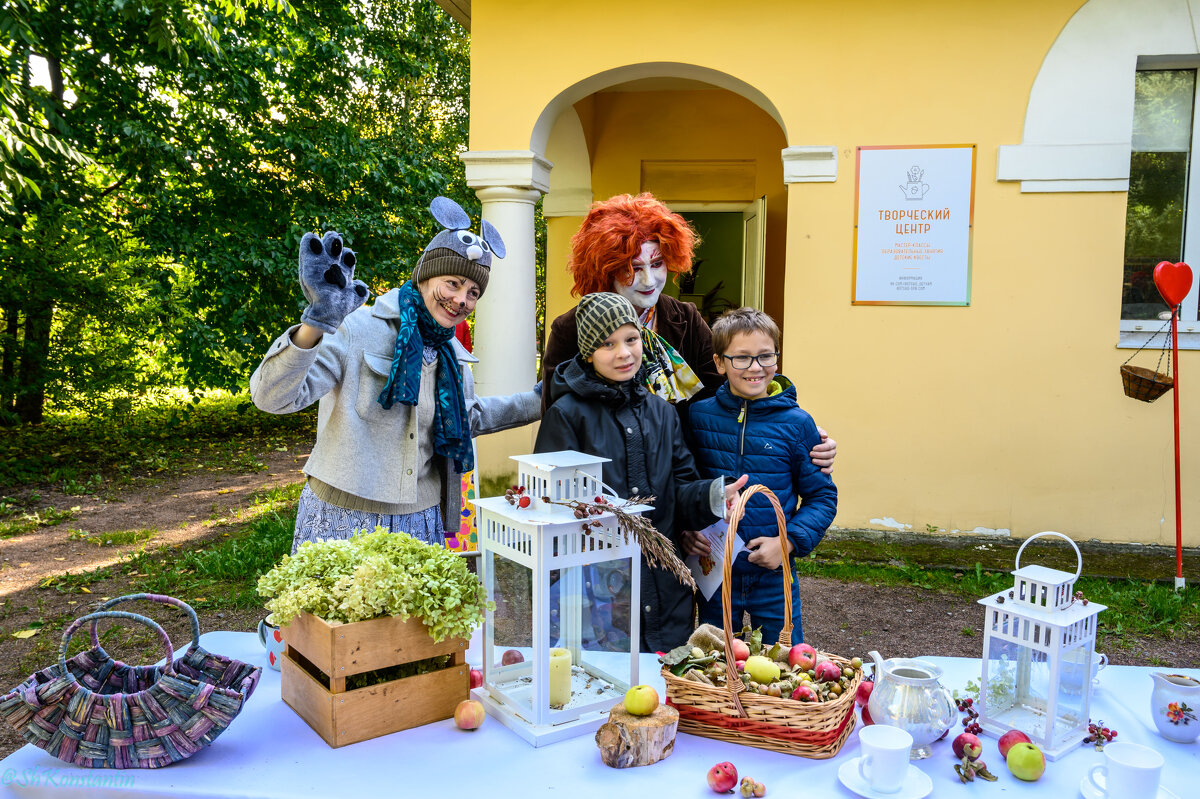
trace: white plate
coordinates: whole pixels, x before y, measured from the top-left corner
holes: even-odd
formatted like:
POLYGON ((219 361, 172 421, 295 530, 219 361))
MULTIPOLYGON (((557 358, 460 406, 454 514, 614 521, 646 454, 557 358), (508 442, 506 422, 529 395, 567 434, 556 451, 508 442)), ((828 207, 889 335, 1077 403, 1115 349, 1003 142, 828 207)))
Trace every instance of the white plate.
MULTIPOLYGON (((1106 793, 1102 792, 1099 788, 1092 783, 1086 774, 1082 779, 1080 785, 1080 794, 1087 799, 1107 799, 1106 793)), ((1178 797, 1171 791, 1160 785, 1156 799, 1178 799, 1178 797)), ((1104 779, 1103 775, 1096 775, 1102 780, 1104 779)))
POLYGON ((853 758, 839 767, 838 776, 843 785, 855 793, 868 799, 922 799, 932 791, 932 779, 918 768, 910 764, 899 790, 893 793, 881 793, 876 791, 861 777, 858 767, 860 758, 853 758))

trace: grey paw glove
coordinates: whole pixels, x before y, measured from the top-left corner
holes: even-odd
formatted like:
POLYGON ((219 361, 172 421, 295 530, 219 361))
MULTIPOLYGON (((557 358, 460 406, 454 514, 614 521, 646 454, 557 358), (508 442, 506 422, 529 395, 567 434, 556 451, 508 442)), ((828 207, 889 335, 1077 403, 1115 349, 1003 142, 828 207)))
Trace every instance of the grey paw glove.
POLYGON ((341 235, 335 231, 327 231, 321 239, 312 233, 305 233, 300 244, 299 265, 299 279, 303 293, 309 304, 302 313, 301 322, 333 335, 345 318, 365 302, 369 293, 366 284, 354 278, 355 254, 343 245, 341 235))

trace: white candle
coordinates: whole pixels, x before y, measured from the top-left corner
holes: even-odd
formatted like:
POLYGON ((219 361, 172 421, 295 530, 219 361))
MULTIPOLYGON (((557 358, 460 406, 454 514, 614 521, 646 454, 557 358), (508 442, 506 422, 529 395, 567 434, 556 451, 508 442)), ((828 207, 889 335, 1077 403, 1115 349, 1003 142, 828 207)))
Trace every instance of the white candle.
POLYGON ((552 648, 548 651, 550 655, 549 666, 549 705, 554 706, 562 706, 567 704, 571 697, 571 673, 572 661, 570 651, 563 648, 552 648))

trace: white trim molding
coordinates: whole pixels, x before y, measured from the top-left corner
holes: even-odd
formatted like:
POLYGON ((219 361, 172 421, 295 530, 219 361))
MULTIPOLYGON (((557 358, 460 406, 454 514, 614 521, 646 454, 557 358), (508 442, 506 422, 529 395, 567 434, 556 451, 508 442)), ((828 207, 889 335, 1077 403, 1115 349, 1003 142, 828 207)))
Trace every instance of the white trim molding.
POLYGON ((593 202, 593 194, 590 188, 562 189, 554 188, 543 198, 542 212, 544 217, 582 217, 587 215, 593 202))
POLYGON ((1135 77, 1139 59, 1200 54, 1197 34, 1200 0, 1088 0, 1071 17, 1048 52, 1030 91, 1021 144, 999 146, 996 180, 1021 182, 1022 192, 1064 192, 1127 191, 1132 132, 1135 77))
POLYGON ((836 182, 838 167, 838 151, 836 146, 789 146, 781 151, 785 184, 804 182, 836 182))
POLYGON ((1108 144, 1003 145, 999 147, 997 159, 997 181, 1021 181, 1022 192, 1101 191, 1127 191, 1130 165, 1130 143, 1125 142, 1108 144))
POLYGON ((469 187, 477 189, 491 187, 514 187, 535 189, 544 194, 549 191, 549 177, 553 163, 532 151, 468 151, 459 155, 466 168, 466 182, 469 187))

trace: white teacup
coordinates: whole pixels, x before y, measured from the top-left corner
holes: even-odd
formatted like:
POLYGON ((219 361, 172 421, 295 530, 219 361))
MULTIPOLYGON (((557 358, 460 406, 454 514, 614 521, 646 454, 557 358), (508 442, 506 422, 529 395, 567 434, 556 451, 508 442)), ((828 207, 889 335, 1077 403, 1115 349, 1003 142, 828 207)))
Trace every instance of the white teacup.
POLYGON ((909 767, 909 753, 913 745, 912 735, 901 728, 880 724, 862 727, 858 735, 863 754, 858 763, 859 774, 872 790, 879 793, 895 793, 900 789, 909 767))
POLYGON ((1091 656, 1090 669, 1086 668, 1084 663, 1080 659, 1078 654, 1073 657, 1069 656, 1063 660, 1061 676, 1063 688, 1066 693, 1077 694, 1081 692, 1085 679, 1091 680, 1093 688, 1099 687, 1098 672, 1108 665, 1107 657, 1104 653, 1093 652, 1091 656))
POLYGON ((1116 742, 1104 746, 1105 763, 1092 766, 1086 778, 1100 795, 1122 799, 1135 796, 1157 796, 1164 759, 1161 754, 1147 746, 1126 742, 1116 742))

